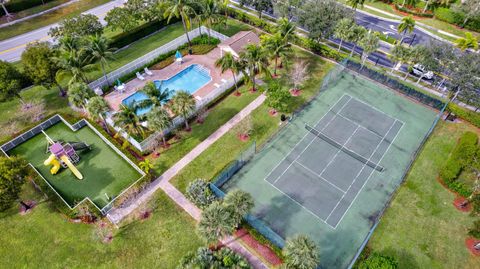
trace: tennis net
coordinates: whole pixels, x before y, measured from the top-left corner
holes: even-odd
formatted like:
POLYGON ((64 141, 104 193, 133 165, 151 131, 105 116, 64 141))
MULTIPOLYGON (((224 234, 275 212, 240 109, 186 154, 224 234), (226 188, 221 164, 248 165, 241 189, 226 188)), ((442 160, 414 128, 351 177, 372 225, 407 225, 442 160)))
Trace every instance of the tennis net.
POLYGON ((356 159, 361 162, 374 169, 381 172, 385 169, 384 168, 378 164, 375 163, 362 156, 355 152, 344 147, 339 143, 324 134, 316 129, 305 123, 305 128, 310 132, 319 138, 327 142, 333 146, 341 150, 345 153, 356 159))

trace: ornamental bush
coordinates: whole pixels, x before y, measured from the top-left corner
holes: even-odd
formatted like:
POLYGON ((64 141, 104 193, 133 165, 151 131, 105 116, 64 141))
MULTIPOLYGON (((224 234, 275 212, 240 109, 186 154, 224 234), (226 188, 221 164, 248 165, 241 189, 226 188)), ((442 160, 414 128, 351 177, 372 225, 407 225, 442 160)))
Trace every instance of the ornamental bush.
POLYGON ((216 200, 216 198, 209 186, 209 183, 204 179, 196 179, 187 186, 186 193, 187 198, 197 206, 202 209, 207 208, 212 202, 216 200))
POLYGON ((396 269, 398 266, 398 262, 392 257, 387 256, 379 254, 380 253, 373 253, 366 259, 360 262, 358 269, 396 269))
POLYGON ((180 261, 180 263, 177 267, 177 269, 198 268, 227 268, 244 269, 248 269, 252 268, 246 259, 242 256, 236 253, 230 249, 225 247, 215 251, 204 247, 200 247, 196 252, 191 252, 184 256, 180 261))
POLYGON ((474 222, 472 227, 470 228, 468 233, 469 235, 474 237, 478 239, 480 239, 480 219, 479 219, 474 222))

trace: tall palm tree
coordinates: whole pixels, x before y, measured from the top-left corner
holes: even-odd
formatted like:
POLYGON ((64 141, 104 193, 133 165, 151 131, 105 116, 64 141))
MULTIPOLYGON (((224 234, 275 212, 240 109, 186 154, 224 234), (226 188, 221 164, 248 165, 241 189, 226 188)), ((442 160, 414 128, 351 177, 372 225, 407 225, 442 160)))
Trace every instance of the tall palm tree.
POLYGON ((391 70, 391 72, 392 74, 394 70, 397 65, 409 59, 410 50, 408 48, 401 45, 398 45, 394 46, 390 53, 389 57, 394 63, 391 70))
POLYGON ((90 61, 87 53, 83 50, 73 50, 71 51, 61 51, 59 56, 55 58, 60 68, 60 69, 57 73, 57 80, 61 79, 65 75, 70 75, 71 77, 69 84, 77 82, 89 83, 86 73, 96 68, 90 61))
POLYGON ((148 99, 143 100, 138 102, 136 104, 138 108, 145 108, 153 106, 154 107, 160 107, 165 103, 169 101, 171 96, 173 92, 173 90, 169 90, 168 88, 163 89, 161 83, 159 88, 153 83, 155 82, 149 81, 151 82, 147 82, 140 92, 141 92, 148 96, 148 99))
POLYGON ((470 49, 477 50, 478 48, 478 41, 476 37, 472 35, 473 34, 469 32, 465 32, 465 37, 461 37, 456 40, 455 43, 457 47, 463 51, 467 50, 465 49, 470 49))
POLYGON ((292 22, 290 21, 286 18, 282 17, 277 20, 277 27, 276 31, 278 34, 279 32, 282 37, 291 42, 296 38, 295 33, 296 25, 292 22))
POLYGON ((402 37, 400 43, 402 43, 404 38, 407 33, 409 33, 409 34, 413 32, 415 27, 415 21, 412 16, 405 16, 407 17, 403 17, 400 24, 398 25, 397 29, 398 33, 402 35, 402 37))
POLYGON ((180 115, 184 118, 185 124, 186 129, 189 130, 190 128, 188 122, 188 116, 194 111, 196 107, 196 103, 195 100, 191 94, 185 91, 181 90, 180 90, 175 93, 175 94, 172 99, 172 103, 171 107, 174 113, 180 115))
POLYGON ((68 95, 68 99, 71 104, 78 108, 83 108, 81 109, 86 110, 86 108, 87 100, 92 96, 92 92, 88 85, 80 82, 81 83, 74 83, 70 85, 69 85, 67 93, 68 95))
POLYGON ((339 48, 338 46, 338 51, 340 51, 343 41, 349 39, 349 37, 351 33, 353 28, 356 24, 355 23, 352 19, 348 18, 342 18, 337 24, 334 31, 334 37, 340 39, 339 48))
POLYGON ((201 9, 201 13, 197 15, 200 17, 200 21, 201 21, 207 26, 208 30, 208 36, 211 37, 211 28, 215 25, 221 23, 224 18, 221 14, 221 3, 217 0, 204 0, 200 2, 201 9))
POLYGON ((270 73, 268 69, 268 55, 264 49, 260 46, 255 44, 250 44, 245 47, 245 50, 241 53, 239 58, 243 61, 246 68, 247 72, 246 78, 249 80, 252 85, 252 91, 256 90, 256 84, 255 77, 257 73, 263 73, 265 76, 270 77, 270 73))
POLYGON ((147 114, 148 126, 150 129, 156 132, 161 132, 162 134, 162 138, 164 147, 168 146, 167 145, 164 133, 165 130, 171 126, 171 121, 170 117, 168 113, 164 108, 160 107, 155 107, 147 114))
POLYGON ((142 138, 146 137, 145 136, 145 127, 141 123, 140 117, 136 113, 136 109, 135 105, 128 106, 121 104, 120 109, 113 117, 115 125, 119 126, 121 128, 130 134, 136 135, 142 138))
POLYGON ((91 118, 96 121, 100 119, 103 123, 105 131, 110 135, 110 131, 107 124, 106 119, 106 115, 110 110, 110 108, 104 98, 103 98, 99 96, 95 96, 95 97, 90 98, 86 106, 86 108, 91 118))
POLYGON ((167 24, 174 17, 181 18, 183 26, 187 39, 189 46, 189 52, 191 52, 191 41, 189 37, 188 32, 191 27, 191 23, 190 16, 195 15, 195 10, 193 7, 194 3, 189 0, 166 0, 166 8, 164 13, 164 17, 167 18, 167 24))
POLYGON ((364 7, 363 6, 363 5, 365 1, 366 0, 347 0, 347 4, 351 6, 354 9, 352 10, 356 10, 358 6, 364 7))
POLYGON ((251 195, 248 193, 238 189, 229 191, 225 197, 223 202, 225 206, 229 208, 232 213, 232 217, 234 218, 237 225, 240 224, 245 215, 249 214, 254 206, 254 201, 251 195))
POLYGON ((222 74, 228 70, 230 70, 232 73, 237 94, 238 96, 239 94, 237 82, 236 75, 243 70, 243 68, 241 62, 235 59, 235 57, 229 52, 225 52, 223 56, 220 58, 216 60, 215 65, 221 69, 222 74))
POLYGON ((375 51, 379 48, 379 40, 380 40, 377 32, 374 32, 370 30, 364 35, 362 39, 359 40, 359 46, 363 48, 362 61, 362 67, 364 66, 365 62, 368 57, 368 55, 375 51))
POLYGON ((101 68, 105 79, 108 85, 110 85, 105 69, 105 66, 108 65, 108 60, 114 60, 113 54, 116 49, 109 47, 109 40, 105 37, 99 34, 88 37, 88 44, 87 50, 90 55, 90 61, 100 61, 101 68))
POLYGON ((283 252, 285 258, 284 261, 286 268, 297 269, 316 268, 319 264, 320 259, 319 254, 319 250, 315 243, 310 239, 303 235, 298 235, 294 237, 287 239, 283 252))
POLYGON ((292 53, 292 49, 291 44, 283 37, 280 32, 275 34, 270 36, 264 34, 261 38, 261 44, 274 60, 274 76, 277 76, 278 59, 282 57, 283 58, 292 53))
POLYGON ((235 220, 231 216, 230 211, 218 201, 216 201, 202 211, 201 219, 198 224, 197 229, 198 234, 209 244, 216 243, 222 238, 233 233, 235 229, 235 220))
POLYGON ((357 45, 357 44, 364 36, 367 32, 366 28, 360 25, 357 25, 355 24, 350 31, 347 39, 348 41, 353 43, 354 45, 349 56, 352 57, 354 52, 355 52, 357 45))

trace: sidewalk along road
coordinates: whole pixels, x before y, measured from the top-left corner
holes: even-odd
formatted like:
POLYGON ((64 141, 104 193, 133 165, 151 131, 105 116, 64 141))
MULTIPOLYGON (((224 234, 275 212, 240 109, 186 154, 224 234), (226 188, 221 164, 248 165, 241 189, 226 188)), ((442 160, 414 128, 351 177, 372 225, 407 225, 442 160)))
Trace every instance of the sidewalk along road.
MULTIPOLYGON (((10 62, 14 62, 20 60, 21 55, 27 45, 27 44, 38 41, 52 41, 52 40, 48 33, 51 28, 56 27, 59 23, 55 23, 39 29, 14 37, 0 42, 0 60, 2 60, 10 62)), ((104 18, 106 15, 106 13, 115 7, 122 6, 125 0, 115 0, 94 8, 83 13, 84 14, 92 14, 97 16, 104 25, 105 23, 104 18)))

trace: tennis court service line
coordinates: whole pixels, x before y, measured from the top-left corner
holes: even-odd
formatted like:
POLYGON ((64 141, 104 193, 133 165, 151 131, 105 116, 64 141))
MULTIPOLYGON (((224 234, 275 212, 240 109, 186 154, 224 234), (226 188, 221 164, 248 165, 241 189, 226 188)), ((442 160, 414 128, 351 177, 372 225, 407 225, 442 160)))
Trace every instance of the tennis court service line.
MULTIPOLYGON (((388 141, 385 139, 395 125, 397 121, 403 124, 402 125, 395 135, 393 140, 389 144, 387 148, 380 158, 378 162, 379 165, 385 156, 386 156, 389 149, 394 142, 404 125, 402 122, 394 118, 394 121, 381 141, 377 145, 375 149, 371 155, 369 156, 369 162, 376 152, 383 141, 388 141)), ((374 170, 372 170, 366 179, 363 183, 361 187, 356 193, 353 199, 349 204, 347 208, 342 215, 334 227, 335 230, 343 219, 346 214, 354 203, 359 194, 361 193, 364 187, 369 180, 373 174, 374 170)), ((356 181, 363 170, 365 169, 366 165, 364 164, 350 185, 345 194, 346 195, 356 181)), ((327 222, 330 217, 335 210, 343 199, 343 196, 339 201, 335 207, 330 213, 325 221, 327 222)))
POLYGON ((347 191, 342 190, 342 189, 331 182, 315 172, 298 161, 294 161, 294 162, 303 167, 303 168, 316 176, 327 183, 328 184, 340 191, 340 192, 344 193, 347 191))
MULTIPOLYGON (((280 177, 288 170, 293 163, 293 162, 290 163, 288 167, 284 170, 282 174, 277 177, 273 183, 273 184, 268 181, 267 179, 288 157, 298 146, 298 145, 302 143, 309 134, 309 132, 307 132, 294 146, 276 166, 270 171, 264 179, 266 181, 273 185, 277 182, 280 177)), ((333 107, 337 106, 346 95, 349 99, 343 104, 341 109, 343 109, 352 97, 346 94, 345 94, 340 98, 339 98, 335 104, 317 121, 315 125, 318 125, 332 109, 333 107)), ((328 126, 333 120, 336 117, 332 117, 322 130, 328 126)), ((315 140, 315 136, 309 144, 309 145, 315 140)), ((302 150, 302 153, 308 148, 307 146, 306 148, 302 150)), ((294 160, 298 159, 298 157, 294 160)))

